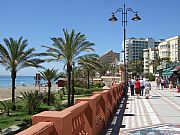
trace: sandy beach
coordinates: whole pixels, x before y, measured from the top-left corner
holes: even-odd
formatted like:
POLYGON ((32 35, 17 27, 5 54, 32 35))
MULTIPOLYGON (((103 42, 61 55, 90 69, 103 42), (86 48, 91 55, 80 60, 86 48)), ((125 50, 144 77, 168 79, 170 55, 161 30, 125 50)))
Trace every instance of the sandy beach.
MULTIPOLYGON (((25 86, 27 87, 23 86, 17 86, 16 89, 16 97, 21 95, 21 92, 32 91, 37 90, 44 91, 46 88, 46 90, 49 88, 45 87, 42 87, 38 88, 40 87, 36 87, 33 85, 29 86, 25 86)), ((11 88, 10 87, 8 88, 0 88, 0 100, 10 99, 11 97, 11 88)), ((61 89, 56 86, 58 85, 53 85, 51 89, 52 91, 54 90, 61 89)))

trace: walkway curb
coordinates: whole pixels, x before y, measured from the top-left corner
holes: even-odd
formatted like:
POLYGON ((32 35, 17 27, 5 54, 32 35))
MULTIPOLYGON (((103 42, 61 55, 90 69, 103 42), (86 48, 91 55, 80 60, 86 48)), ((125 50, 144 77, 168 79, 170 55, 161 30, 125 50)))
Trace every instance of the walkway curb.
POLYGON ((116 112, 114 113, 112 117, 108 122, 107 126, 105 128, 101 133, 100 135, 118 135, 119 133, 120 128, 122 127, 122 123, 124 112, 125 111, 128 98, 122 98, 121 102, 120 103, 117 108, 116 112))

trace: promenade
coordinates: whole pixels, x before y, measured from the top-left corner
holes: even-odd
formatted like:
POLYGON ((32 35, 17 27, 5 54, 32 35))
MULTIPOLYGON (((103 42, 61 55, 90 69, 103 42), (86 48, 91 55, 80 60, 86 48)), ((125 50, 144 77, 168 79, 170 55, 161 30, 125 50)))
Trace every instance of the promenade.
POLYGON ((123 88, 122 82, 120 85, 113 85, 112 89, 106 87, 103 91, 95 92, 94 91, 93 95, 87 98, 79 98, 74 105, 61 111, 45 111, 35 115, 32 118, 32 122, 33 126, 19 133, 18 135, 33 134, 41 135, 39 134, 48 135, 52 134, 57 135, 78 135, 83 134, 98 135, 180 135, 180 93, 177 93, 175 89, 173 91, 169 91, 169 89, 161 90, 156 90, 154 82, 152 85, 151 95, 149 99, 145 99, 142 95, 138 100, 136 96, 130 96, 130 92, 128 98, 122 98, 123 88), (114 109, 116 112, 112 115, 114 109))
MULTIPOLYGON (((127 100, 125 112, 124 113, 122 122, 120 128, 118 132, 122 135, 127 134, 135 134, 139 135, 144 134, 155 135, 155 132, 158 133, 163 133, 168 135, 170 134, 174 135, 176 134, 180 135, 180 93, 177 93, 175 89, 173 91, 169 91, 169 89, 168 88, 164 90, 156 90, 155 84, 156 83, 152 82, 152 86, 151 95, 149 99, 145 99, 144 97, 140 97, 138 100, 136 96, 130 96, 130 93, 128 93, 129 97, 127 100), (163 131, 157 131, 157 129, 161 130, 163 131), (155 131, 153 131, 154 127, 155 131), (175 127, 172 126, 174 125, 175 127)), ((106 133, 106 135, 113 134, 118 134, 117 132, 111 133, 110 130, 106 133)))

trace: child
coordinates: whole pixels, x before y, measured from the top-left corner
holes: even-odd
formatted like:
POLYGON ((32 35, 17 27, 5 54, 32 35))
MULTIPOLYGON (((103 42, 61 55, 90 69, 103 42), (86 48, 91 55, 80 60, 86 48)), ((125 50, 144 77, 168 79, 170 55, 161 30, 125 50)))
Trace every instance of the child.
POLYGON ((151 86, 151 84, 147 78, 144 84, 145 88, 145 98, 148 99, 150 94, 151 86))

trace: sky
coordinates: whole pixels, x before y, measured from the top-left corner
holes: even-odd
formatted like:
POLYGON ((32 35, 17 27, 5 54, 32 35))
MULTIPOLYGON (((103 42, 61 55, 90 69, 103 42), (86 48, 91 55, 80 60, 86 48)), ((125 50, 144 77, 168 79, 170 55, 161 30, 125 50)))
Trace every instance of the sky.
MULTIPOLYGON (((126 36, 128 38, 132 37, 143 38, 151 37, 157 39, 155 40, 169 38, 180 34, 180 0, 0 0, 0 44, 4 44, 3 39, 11 37, 17 39, 21 36, 23 36, 23 39, 28 39, 28 48, 34 47, 36 50, 36 52, 42 52, 46 50, 40 46, 45 45, 51 46, 53 44, 49 37, 63 37, 63 28, 70 30, 74 29, 76 33, 80 32, 85 35, 88 41, 95 43, 94 49, 96 54, 102 55, 111 49, 116 52, 120 52, 122 49, 123 33, 123 29, 121 21, 121 14, 119 11, 116 15, 118 21, 114 23, 107 21, 111 16, 111 12, 115 11, 119 8, 123 7, 124 2, 127 8, 131 8, 135 11, 137 11, 142 20, 137 22, 131 20, 134 14, 132 12, 128 12, 128 22, 126 36)), ((39 71, 34 68, 26 68, 18 72, 19 77, 22 75, 27 76, 33 76, 39 71)), ((59 71, 63 71, 63 63, 59 62, 57 63, 47 63, 43 64, 48 68, 52 68, 59 69, 59 71)), ((4 69, 4 67, 0 66, 0 75, 10 75, 10 73, 4 69)))

